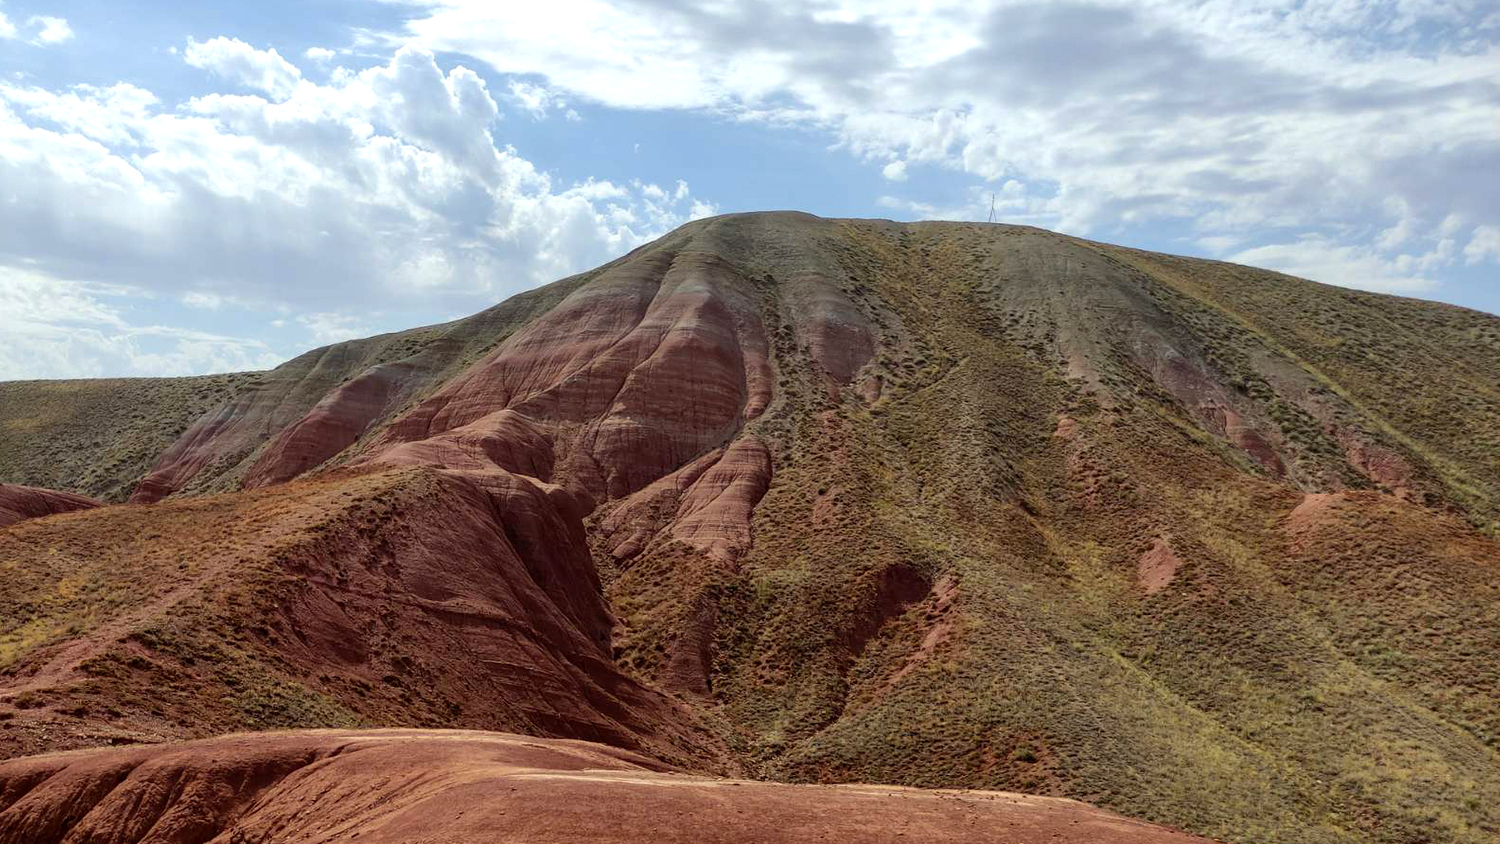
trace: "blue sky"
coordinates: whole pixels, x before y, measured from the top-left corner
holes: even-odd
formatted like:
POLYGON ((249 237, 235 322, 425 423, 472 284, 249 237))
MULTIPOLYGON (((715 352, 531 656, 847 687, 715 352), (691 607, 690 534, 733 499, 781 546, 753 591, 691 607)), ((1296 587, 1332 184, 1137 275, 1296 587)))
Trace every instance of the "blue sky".
POLYGON ((993 192, 1001 219, 1157 250, 1242 261, 1333 283, 1500 311, 1500 14, 1492 0, 1270 0, 995 2, 568 0, 523 4, 454 0, 326 0, 180 3, 0 0, 0 337, 0 378, 162 375, 267 367, 320 343, 464 316, 538 283, 599 264, 698 215, 790 207, 824 215, 984 220, 993 192))

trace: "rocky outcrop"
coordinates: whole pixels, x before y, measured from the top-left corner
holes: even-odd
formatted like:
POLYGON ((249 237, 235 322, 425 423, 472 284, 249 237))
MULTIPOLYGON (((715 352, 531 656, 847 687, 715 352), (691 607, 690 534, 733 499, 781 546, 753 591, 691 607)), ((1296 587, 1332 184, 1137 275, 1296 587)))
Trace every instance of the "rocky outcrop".
POLYGON ((751 542, 750 522, 754 508, 769 488, 772 472, 771 456, 765 444, 756 437, 748 436, 736 441, 713 466, 709 469, 689 488, 678 509, 672 530, 673 536, 719 560, 731 560, 747 550, 751 542))
POLYGON ((1171 584, 1182 564, 1168 538, 1164 536, 1159 536, 1153 540, 1151 547, 1139 558, 1137 565, 1137 581, 1146 595, 1153 595, 1165 589, 1171 584))
POLYGON ((113 844, 253 841, 268 844, 331 840, 389 844, 475 844, 492 842, 649 844, 688 840, 735 844, 822 841, 834 844, 1003 840, 1017 844, 1192 844, 1203 839, 1125 818, 1070 800, 991 792, 927 792, 884 786, 799 786, 687 776, 642 756, 595 744, 555 741, 500 733, 424 730, 285 732, 229 737, 185 744, 33 758, 0 764, 0 844, 113 844))
POLYGON ((400 407, 424 382, 431 370, 420 357, 373 366, 336 388, 317 403, 306 416, 283 429, 272 439, 246 473, 243 484, 246 489, 287 481, 319 466, 351 445, 375 423, 400 407))
POLYGON ((805 275, 792 278, 788 283, 790 297, 793 303, 798 337, 807 343, 813 359, 834 388, 852 383, 862 367, 873 358, 876 347, 872 326, 863 313, 833 281, 820 275, 805 275))
POLYGON ((28 519, 100 506, 101 502, 88 497, 69 493, 12 484, 0 484, 0 528, 28 519))

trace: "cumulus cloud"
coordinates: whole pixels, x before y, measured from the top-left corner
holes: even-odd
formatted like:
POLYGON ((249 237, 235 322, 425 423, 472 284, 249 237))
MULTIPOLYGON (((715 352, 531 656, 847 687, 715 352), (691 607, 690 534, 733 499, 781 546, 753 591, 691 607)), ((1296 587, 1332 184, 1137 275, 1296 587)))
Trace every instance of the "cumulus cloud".
POLYGON ((1373 248, 1339 244, 1320 237, 1309 237, 1295 242, 1256 247, 1228 256, 1234 262, 1273 269, 1292 275, 1338 285, 1391 293, 1419 293, 1433 289, 1435 285, 1428 272, 1437 262, 1451 260, 1451 244, 1421 255, 1405 254, 1389 259, 1373 248))
POLYGON ((318 47, 312 47, 305 50, 303 54, 305 58, 315 62, 325 62, 332 59, 336 55, 334 51, 330 49, 318 47))
POLYGON ((1468 264, 1473 264, 1483 262, 1488 260, 1500 262, 1500 226, 1482 226, 1475 230, 1472 238, 1464 250, 1464 255, 1468 264))
POLYGON ((33 46, 43 47, 58 44, 74 38, 74 33, 66 18, 43 15, 35 15, 28 18, 23 26, 19 26, 8 18, 4 11, 0 9, 0 40, 10 40, 24 37, 33 46))
MULTIPOLYGON (((150 91, 129 84, 56 90, 0 82, 0 180, 8 200, 0 205, 0 271, 56 280, 60 290, 76 278, 126 289, 204 311, 225 307, 317 316, 287 323, 304 328, 308 342, 365 332, 376 309, 397 315, 405 308, 475 311, 513 292, 595 265, 666 231, 707 208, 683 185, 667 188, 596 181, 561 186, 491 134, 499 109, 483 80, 465 67, 440 68, 430 52, 400 49, 387 62, 358 72, 336 69, 327 84, 314 84, 273 50, 259 50, 231 38, 189 42, 183 60, 255 93, 213 93, 169 107, 150 91)), ((199 371, 259 359, 253 348, 234 358, 226 339, 198 338, 180 349, 201 352, 199 371)), ((118 340, 143 337, 132 323, 99 321, 89 329, 118 340)), ((163 372, 181 369, 178 358, 162 358, 163 372)), ((37 336, 43 316, 28 320, 28 336, 37 336)))
POLYGON ((519 80, 512 80, 508 86, 511 101, 534 119, 545 119, 551 111, 560 111, 571 120, 579 119, 578 114, 568 106, 566 101, 544 86, 534 84, 519 80))
POLYGON ((74 33, 66 19, 53 16, 39 16, 31 16, 27 22, 28 27, 34 28, 36 32, 32 39, 33 43, 39 45, 50 45, 64 42, 73 38, 74 33))
POLYGON ((241 371, 266 368, 284 359, 260 341, 153 324, 133 324, 127 317, 127 302, 137 301, 147 292, 124 286, 63 280, 19 268, 0 268, 0 334, 8 341, 0 346, 0 380, 30 378, 179 375, 210 371, 241 371))
POLYGON ((313 339, 319 344, 328 344, 368 336, 376 332, 373 328, 361 322, 359 318, 353 315, 335 312, 323 312, 297 316, 297 321, 311 330, 313 339))
POLYGON ((259 50, 240 40, 226 37, 216 37, 202 43, 190 38, 182 55, 189 65, 207 70, 228 81, 269 95, 279 101, 292 95, 301 77, 300 70, 279 55, 275 49, 259 50))
MULTIPOLYGON (((1270 231, 1287 232, 1293 245, 1314 235, 1331 248, 1374 249, 1369 259, 1394 267, 1414 248, 1436 254, 1439 241, 1500 223, 1500 138, 1500 19, 1480 0, 1355 0, 1330 5, 1287 0, 1208 0, 1191 4, 1105 0, 940 0, 916 5, 895 0, 825 0, 772 4, 686 4, 671 0, 563 0, 503 14, 483 0, 420 0, 394 39, 478 57, 500 72, 544 80, 548 91, 624 109, 702 109, 742 118, 826 130, 851 154, 877 164, 896 182, 916 163, 946 168, 986 185, 1025 184, 1025 209, 1035 222, 1073 232, 1105 234, 1167 220, 1191 239, 1228 244, 1270 231), (1372 240, 1400 224, 1402 242, 1372 240), (1455 212, 1459 230, 1441 230, 1455 212)), ((1410 285, 1417 276, 1381 274, 1364 265, 1342 275, 1410 285)))

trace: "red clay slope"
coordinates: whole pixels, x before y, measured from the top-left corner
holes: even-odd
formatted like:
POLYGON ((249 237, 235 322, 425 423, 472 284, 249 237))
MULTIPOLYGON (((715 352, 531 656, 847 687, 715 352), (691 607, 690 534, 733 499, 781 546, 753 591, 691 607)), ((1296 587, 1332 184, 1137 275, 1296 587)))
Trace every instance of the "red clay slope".
POLYGON ((27 609, 0 619, 0 757, 114 742, 192 738, 251 728, 369 724, 503 729, 607 742, 683 762, 715 754, 680 751, 692 744, 680 705, 624 676, 609 658, 611 616, 604 605, 571 497, 561 489, 498 471, 474 479, 417 467, 377 472, 340 472, 245 493, 112 507, 23 523, 0 532, 0 605, 27 609))
POLYGON ((99 501, 81 495, 13 484, 0 484, 0 527, 10 525, 27 519, 99 506, 99 501))
POLYGON ((545 740, 498 733, 423 730, 339 731, 328 730, 231 736, 183 744, 48 755, 0 764, 0 844, 195 844, 199 842, 433 844, 700 842, 788 842, 1005 842, 1009 844, 1202 844, 1203 839, 1118 816, 1071 800, 996 792, 923 791, 877 786, 801 786, 713 779, 677 773, 639 755, 586 742, 545 740))

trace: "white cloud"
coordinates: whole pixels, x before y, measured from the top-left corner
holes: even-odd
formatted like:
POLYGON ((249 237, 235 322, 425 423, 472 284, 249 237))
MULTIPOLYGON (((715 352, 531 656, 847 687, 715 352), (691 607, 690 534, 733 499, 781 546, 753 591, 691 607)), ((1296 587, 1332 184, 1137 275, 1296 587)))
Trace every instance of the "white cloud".
POLYGON ((376 332, 373 328, 361 322, 357 316, 334 312, 301 315, 296 320, 311 330, 314 341, 320 344, 328 344, 368 336, 376 332))
POLYGON ((7 17, 4 12, 0 10, 0 39, 6 40, 20 38, 27 32, 26 40, 34 46, 43 47, 58 44, 72 39, 75 34, 65 18, 45 15, 35 15, 28 18, 23 27, 19 27, 7 17))
POLYGON ((551 103, 551 93, 544 87, 513 79, 509 84, 510 98, 523 110, 529 113, 533 118, 540 119, 545 117, 551 103))
POLYGON ((1196 239, 1197 244, 1207 250, 1212 255, 1218 255, 1226 253, 1243 242, 1243 238, 1236 236, 1204 236, 1196 239))
POLYGON ((696 220, 714 216, 720 213, 716 205, 695 199, 691 202, 686 219, 689 220, 696 220))
POLYGON ((315 62, 325 62, 331 59, 336 55, 334 51, 330 49, 317 47, 312 47, 305 50, 303 54, 305 58, 315 62))
POLYGON ((882 170, 883 176, 888 180, 898 182, 904 182, 908 178, 906 170, 906 162, 898 159, 887 164, 882 170))
POLYGON ((237 39, 216 37, 202 43, 190 38, 183 52, 184 60, 190 65, 207 70, 224 79, 267 94, 278 100, 284 100, 293 93, 301 77, 300 71, 277 53, 276 49, 259 50, 237 39))
POLYGON ((901 199, 890 195, 882 195, 876 199, 876 206, 900 212, 905 215, 913 216, 919 219, 937 219, 937 207, 929 203, 901 199))
POLYGON ((1488 260, 1500 262, 1500 226, 1483 226, 1476 229, 1471 240, 1465 248, 1463 253, 1468 264, 1475 264, 1488 260))
POLYGON ((773 4, 685 4, 669 0, 562 0, 502 11, 485 0, 411 0, 411 20, 391 39, 478 57, 499 72, 536 79, 551 93, 625 109, 702 109, 750 120, 827 130, 848 153, 878 165, 893 182, 913 163, 947 168, 980 183, 1033 185, 1022 208, 1037 223, 1068 231, 1103 234, 1167 220, 1195 237, 1226 243, 1280 229, 1382 254, 1470 234, 1477 226, 1500 225, 1500 136, 1500 19, 1480 0, 1305 3, 1300 0, 1206 0, 1201 3, 1009 0, 940 0, 919 4, 889 0, 811 0, 773 4))
POLYGON ((139 300, 145 291, 111 285, 61 280, 22 268, 0 268, 0 335, 7 339, 0 347, 0 380, 52 377, 85 377, 129 375, 174 375, 213 371, 238 371, 268 368, 285 359, 260 342, 165 326, 132 324, 123 312, 124 303, 139 300))
MULTIPOLYGON (((442 71, 429 53, 401 49, 387 63, 358 72, 336 69, 327 84, 312 83, 277 55, 224 39, 189 43, 184 60, 271 95, 209 94, 172 106, 132 84, 55 90, 0 82, 0 267, 25 267, 30 277, 56 280, 60 290, 79 277, 125 287, 201 313, 225 306, 280 315, 314 343, 370 328, 407 327, 414 308, 440 313, 476 311, 512 293, 606 261, 712 208, 680 184, 669 188, 595 180, 562 186, 492 135, 499 109, 482 79, 462 66, 442 71)), ((244 367, 220 340, 180 340, 162 364, 179 370, 189 349, 202 352, 201 372, 227 362, 244 367)), ((91 362, 72 374, 90 374, 91 362)))
POLYGON ((1319 237, 1310 237, 1296 242, 1261 246, 1242 251, 1228 257, 1229 261, 1277 270, 1291 275, 1331 284, 1390 293, 1419 293, 1430 290, 1436 285, 1426 273, 1438 264, 1451 259, 1451 245, 1422 255, 1402 254, 1389 259, 1371 248, 1338 244, 1319 237))
POLYGON ((576 110, 570 107, 566 99, 547 87, 519 80, 511 80, 508 85, 509 101, 528 114, 535 120, 544 120, 553 112, 561 113, 567 121, 574 122, 583 120, 576 110))
POLYGON ((64 42, 73 38, 75 34, 65 18, 38 15, 30 17, 27 22, 28 27, 33 27, 38 30, 31 40, 33 44, 40 46, 51 45, 64 42))

